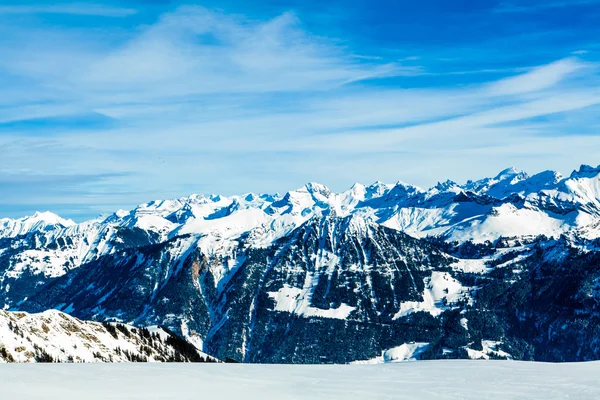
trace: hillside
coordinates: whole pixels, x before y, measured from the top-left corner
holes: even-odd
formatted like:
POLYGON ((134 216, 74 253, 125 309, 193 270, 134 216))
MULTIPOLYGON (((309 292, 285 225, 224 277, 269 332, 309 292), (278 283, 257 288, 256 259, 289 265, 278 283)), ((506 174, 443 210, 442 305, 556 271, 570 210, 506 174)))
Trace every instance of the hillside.
POLYGON ((115 323, 103 323, 82 321, 58 311, 49 310, 39 314, 29 314, 21 312, 12 312, 0 311, 0 362, 157 362, 177 361, 182 362, 210 362, 215 360, 196 350, 193 346, 174 335, 169 331, 159 327, 137 328, 115 323))
POLYGON ((510 168, 493 177, 460 184, 448 181, 425 190, 404 183, 357 185, 338 194, 315 182, 282 195, 252 194, 231 197, 194 195, 176 200, 155 201, 96 220, 76 224, 47 212, 16 220, 0 219, 0 300, 5 310, 39 313, 54 309, 88 321, 116 321, 138 327, 165 326, 217 359, 264 363, 337 363, 446 358, 505 358, 547 361, 576 361, 600 359, 600 332, 597 328, 600 311, 600 168, 582 166, 565 178, 550 170, 531 176, 510 168))

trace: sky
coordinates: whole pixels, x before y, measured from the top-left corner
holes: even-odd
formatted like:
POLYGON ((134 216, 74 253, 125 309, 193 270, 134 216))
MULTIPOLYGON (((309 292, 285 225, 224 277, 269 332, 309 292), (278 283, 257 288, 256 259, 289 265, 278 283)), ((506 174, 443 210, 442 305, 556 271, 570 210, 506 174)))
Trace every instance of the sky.
POLYGON ((358 0, 279 0, 179 2, 173 1, 0 2, 0 217, 17 217, 48 210, 79 221, 156 199, 177 198, 193 194, 285 193, 313 180, 340 192, 357 183, 404 181, 425 188, 447 179, 461 182, 493 175, 510 166, 533 173, 553 168, 567 175, 581 164, 600 165, 600 0, 495 1, 439 0, 406 1, 358 0))

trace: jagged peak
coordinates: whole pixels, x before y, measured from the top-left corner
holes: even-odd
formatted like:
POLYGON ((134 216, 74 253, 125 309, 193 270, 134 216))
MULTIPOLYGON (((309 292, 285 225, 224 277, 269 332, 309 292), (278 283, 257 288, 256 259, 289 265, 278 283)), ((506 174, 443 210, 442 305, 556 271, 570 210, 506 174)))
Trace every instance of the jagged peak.
POLYGON ((370 197, 374 197, 382 195, 393 187, 393 185, 387 184, 382 182, 378 180, 373 183, 365 188, 366 192, 369 196, 370 197))
POLYGON ((347 195, 348 195, 356 199, 361 199, 361 200, 365 198, 367 194, 367 189, 365 185, 359 183, 355 183, 350 187, 351 188, 342 194, 347 195))
POLYGON ((521 170, 518 170, 514 167, 509 167, 499 172, 494 178, 496 180, 500 180, 513 179, 516 177, 528 177, 527 173, 521 170))
POLYGON ((528 179, 535 181, 544 182, 548 184, 555 184, 559 182, 563 177, 559 172, 552 170, 546 170, 533 175, 528 179))
POLYGON ((513 167, 509 167, 499 172, 495 177, 491 178, 487 177, 476 181, 468 180, 465 185, 460 186, 463 190, 471 191, 478 194, 491 194, 496 197, 500 195, 503 197, 508 193, 505 192, 510 192, 512 186, 529 178, 529 175, 523 171, 520 171, 513 167))
POLYGON ((396 187, 400 188, 411 189, 417 191, 423 191, 422 189, 417 186, 413 185, 409 183, 403 182, 405 181, 398 180, 394 185, 395 189, 396 187))
POLYGON ((211 201, 216 202, 220 202, 223 198, 224 197, 218 194, 210 194, 208 197, 211 201))
POLYGON ((400 181, 398 181, 389 191, 386 197, 390 200, 394 201, 411 197, 416 194, 423 193, 425 192, 422 189, 416 186, 400 181))
POLYGON ((58 228, 59 229, 69 228, 77 225, 78 224, 69 219, 64 219, 57 215, 49 211, 44 212, 35 212, 33 215, 24 217, 19 219, 0 219, 0 237, 13 237, 39 231, 52 231, 58 228))
POLYGON ((310 216, 303 225, 321 226, 320 227, 328 225, 336 228, 334 229, 346 231, 352 233, 364 233, 367 229, 378 226, 378 224, 371 220, 362 216, 352 214, 345 216, 340 216, 333 213, 316 213, 310 216))
POLYGON ((130 214, 130 212, 126 210, 120 209, 113 214, 119 218, 121 218, 125 217, 130 214))
POLYGON ((331 190, 329 188, 322 184, 315 182, 309 182, 297 191, 307 191, 308 193, 315 194, 319 194, 325 197, 327 197, 331 194, 331 190))
POLYGON ((259 196, 253 193, 246 193, 241 196, 243 200, 247 202, 251 202, 259 198, 259 196))
POLYGON ((36 211, 33 215, 24 217, 17 220, 15 220, 24 223, 34 223, 39 222, 43 223, 47 225, 60 225, 66 227, 76 225, 76 223, 70 219, 65 219, 54 213, 49 211, 40 212, 36 211))
MULTIPOLYGON (((199 194, 195 193, 195 194, 188 195, 190 196, 180 198, 180 201, 184 203, 206 204, 213 202, 214 202, 214 200, 208 196, 203 194, 199 194)), ((213 197, 216 195, 212 195, 213 197)))
POLYGON ((453 188, 455 188, 459 187, 457 183, 449 179, 443 182, 438 182, 434 187, 434 189, 436 189, 441 192, 447 191, 453 188))
POLYGON ((583 164, 579 167, 579 170, 576 170, 571 173, 570 178, 577 178, 586 177, 588 178, 598 176, 600 173, 600 165, 596 167, 592 167, 591 165, 583 164))
POLYGON ((514 167, 511 166, 501 171, 497 174, 495 178, 499 179, 504 176, 510 176, 518 174, 518 170, 514 167))
POLYGON ((552 170, 545 170, 530 176, 533 177, 539 177, 541 176, 554 177, 559 179, 562 178, 562 173, 561 175, 558 171, 552 170))
POLYGON ((362 191, 366 190, 366 186, 360 183, 354 183, 350 188, 351 191, 362 191))
POLYGON ((381 181, 378 180, 376 181, 367 187, 368 189, 387 188, 388 188, 394 185, 392 185, 385 183, 381 181))

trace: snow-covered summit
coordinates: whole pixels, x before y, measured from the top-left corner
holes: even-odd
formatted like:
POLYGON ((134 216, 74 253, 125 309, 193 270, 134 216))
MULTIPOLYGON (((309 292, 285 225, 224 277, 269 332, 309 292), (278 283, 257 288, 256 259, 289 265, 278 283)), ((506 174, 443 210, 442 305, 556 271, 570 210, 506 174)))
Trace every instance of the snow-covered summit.
MULTIPOLYGON (((129 211, 120 210, 104 219, 77 224, 49 212, 35 214, 23 219, 0 219, 0 238, 12 238, 33 233, 47 237, 46 242, 54 242, 60 237, 69 238, 63 250, 59 248, 51 251, 61 253, 69 268, 104 254, 110 254, 134 240, 138 243, 157 243, 182 234, 191 234, 207 238, 200 241, 206 246, 232 246, 239 236, 248 236, 263 247, 295 229, 314 216, 334 215, 341 217, 352 216, 406 232, 413 236, 440 235, 450 240, 473 241, 493 240, 502 236, 544 235, 557 236, 570 230, 595 238, 599 230, 595 226, 600 216, 600 168, 583 165, 566 178, 554 171, 545 171, 531 175, 510 167, 491 177, 459 184, 448 180, 425 190, 406 183, 387 184, 376 182, 367 186, 358 183, 338 194, 322 184, 312 182, 283 194, 260 194, 248 193, 240 196, 196 195, 169 200, 156 200, 140 205, 129 211)), ((40 254, 29 254, 27 262, 34 266, 36 259, 58 255, 43 247, 40 254)))
POLYGON ((600 173, 600 165, 596 167, 593 167, 589 165, 583 164, 582 164, 579 169, 572 172, 570 177, 573 178, 578 178, 585 177, 590 178, 597 177, 600 173))
POLYGON ((0 219, 0 237, 13 237, 26 234, 32 231, 45 231, 70 227, 76 225, 76 223, 69 219, 64 219, 53 213, 48 211, 44 212, 36 212, 32 215, 17 219, 7 219, 9 218, 0 219))

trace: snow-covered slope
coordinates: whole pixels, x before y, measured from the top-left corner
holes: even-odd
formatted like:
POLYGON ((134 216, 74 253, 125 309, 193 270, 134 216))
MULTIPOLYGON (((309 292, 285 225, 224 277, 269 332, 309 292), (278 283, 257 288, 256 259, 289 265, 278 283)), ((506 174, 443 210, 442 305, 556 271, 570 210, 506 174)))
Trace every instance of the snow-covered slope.
POLYGON ((143 329, 117 324, 83 321, 55 310, 49 310, 39 314, 0 311, 0 362, 140 362, 191 361, 206 360, 207 356, 193 348, 192 354, 182 353, 181 348, 177 346, 176 339, 170 332, 158 327, 143 329))

